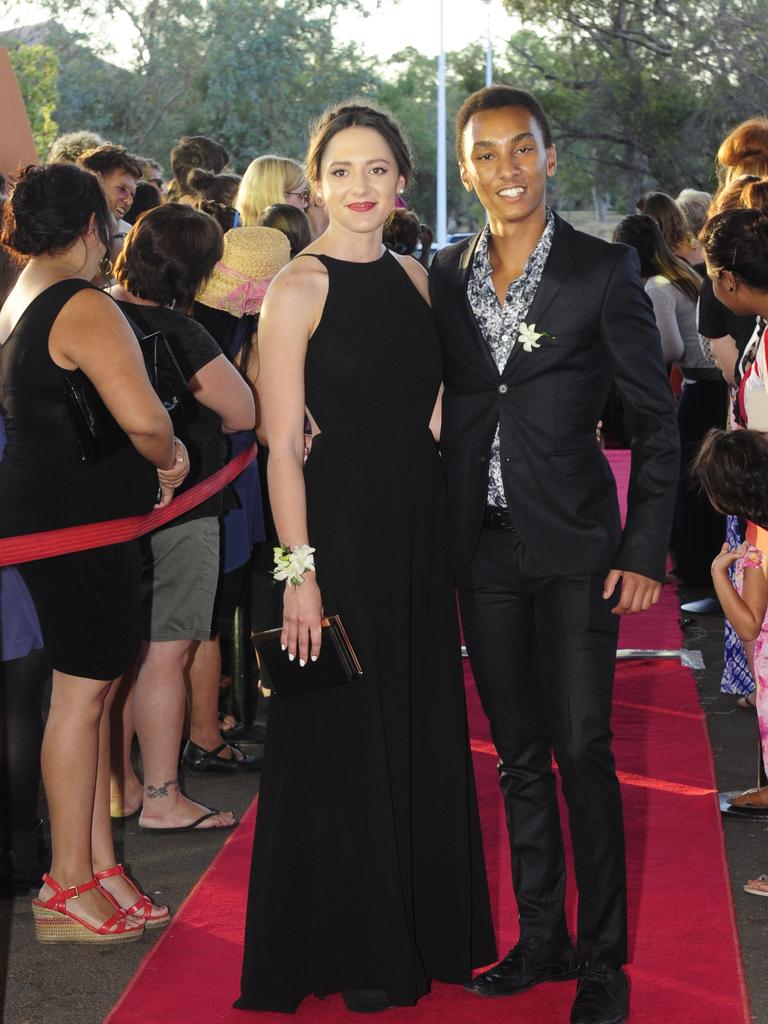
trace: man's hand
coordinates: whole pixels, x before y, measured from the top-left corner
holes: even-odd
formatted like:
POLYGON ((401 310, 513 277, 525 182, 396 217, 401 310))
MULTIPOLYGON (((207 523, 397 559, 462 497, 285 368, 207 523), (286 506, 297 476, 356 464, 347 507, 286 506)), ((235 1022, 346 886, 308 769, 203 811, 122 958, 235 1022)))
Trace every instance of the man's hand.
POLYGON ((604 583, 603 598, 607 600, 613 595, 619 580, 622 581, 620 598, 617 604, 612 610, 612 614, 631 614, 647 610, 659 600, 662 588, 661 583, 653 579, 633 572, 614 569, 609 571, 604 583))

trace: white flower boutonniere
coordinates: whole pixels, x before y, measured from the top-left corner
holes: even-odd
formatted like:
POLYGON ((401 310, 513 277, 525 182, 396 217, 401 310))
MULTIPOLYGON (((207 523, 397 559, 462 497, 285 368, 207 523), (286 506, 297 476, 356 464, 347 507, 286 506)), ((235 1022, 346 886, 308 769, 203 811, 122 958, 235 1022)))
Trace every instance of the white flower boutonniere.
POLYGON ((535 349, 541 347, 538 339, 545 337, 552 337, 545 332, 538 332, 535 330, 536 324, 529 325, 523 322, 520 326, 517 342, 521 344, 525 352, 530 353, 535 349))

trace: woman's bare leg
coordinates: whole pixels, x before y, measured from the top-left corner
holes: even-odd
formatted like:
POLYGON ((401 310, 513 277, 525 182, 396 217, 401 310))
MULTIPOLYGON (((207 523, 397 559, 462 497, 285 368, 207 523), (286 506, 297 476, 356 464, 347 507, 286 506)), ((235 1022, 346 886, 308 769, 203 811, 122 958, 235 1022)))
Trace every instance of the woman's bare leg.
POLYGON ((110 789, 110 813, 114 818, 128 817, 141 807, 143 793, 142 784, 135 771, 132 759, 132 751, 135 728, 133 708, 133 687, 135 679, 135 665, 127 673, 113 698, 110 725, 111 770, 110 789))
MULTIPOLYGON (((206 807, 186 797, 179 788, 178 766, 185 707, 184 669, 195 641, 180 640, 176 641, 153 641, 145 645, 134 688, 134 715, 141 752, 144 778, 144 802, 139 824, 148 828, 169 828, 189 825, 207 811, 206 807)), ((200 828, 220 827, 231 823, 234 819, 232 812, 222 812, 200 824, 200 828)))
MULTIPOLYGON (((190 715, 190 741, 209 752, 222 744, 221 725, 219 718, 219 704, 221 677, 221 652, 219 638, 215 637, 211 640, 199 643, 189 659, 187 676, 189 684, 188 691, 190 715)), ((231 757, 233 753, 238 754, 230 747, 227 747, 217 755, 223 759, 231 757)))
MULTIPOLYGON (((92 855, 92 832, 97 782, 100 730, 111 683, 69 675, 54 669, 51 701, 42 747, 42 773, 51 822, 52 857, 51 876, 62 888, 88 882, 94 874, 92 855)), ((67 903, 67 908, 92 925, 99 926, 115 913, 114 906, 97 890, 92 890, 67 903)), ((45 884, 41 890, 41 898, 49 898, 54 891, 45 884)))
MULTIPOLYGON (((120 687, 120 680, 116 680, 110 687, 104 702, 104 706, 99 725, 99 743, 92 829, 92 860, 94 872, 103 871, 113 867, 116 863, 110 812, 110 717, 114 702, 120 687)), ((129 908, 135 904, 137 899, 134 889, 124 878, 119 876, 102 880, 101 885, 113 895, 123 909, 129 908)))

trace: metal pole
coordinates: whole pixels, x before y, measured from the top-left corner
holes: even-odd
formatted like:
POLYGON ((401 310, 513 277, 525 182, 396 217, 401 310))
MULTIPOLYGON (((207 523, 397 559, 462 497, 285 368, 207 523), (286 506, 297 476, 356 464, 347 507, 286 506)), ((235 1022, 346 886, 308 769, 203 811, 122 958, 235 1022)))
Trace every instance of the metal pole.
POLYGON ((491 4, 492 0, 483 0, 487 7, 487 35, 486 58, 486 68, 485 83, 486 89, 492 85, 493 77, 493 51, 491 27, 491 4))
POLYGON ((446 129, 446 67, 444 43, 444 0, 439 0, 439 21, 440 43, 438 62, 437 131, 436 184, 436 233, 438 246, 444 246, 447 242, 447 204, 446 129))

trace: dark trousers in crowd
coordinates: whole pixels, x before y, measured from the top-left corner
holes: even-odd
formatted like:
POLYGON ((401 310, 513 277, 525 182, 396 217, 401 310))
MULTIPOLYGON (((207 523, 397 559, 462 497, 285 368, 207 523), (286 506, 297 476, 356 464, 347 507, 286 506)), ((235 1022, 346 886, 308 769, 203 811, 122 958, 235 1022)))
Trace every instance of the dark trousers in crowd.
POLYGON ((550 759, 555 753, 568 806, 579 900, 577 948, 580 960, 619 968, 627 959, 626 890, 622 809, 611 744, 610 717, 619 617, 610 613, 619 595, 606 602, 601 596, 606 572, 556 576, 536 561, 514 530, 484 528, 475 558, 457 579, 464 632, 475 678, 499 757, 500 780, 510 837, 513 881, 520 917, 521 939, 536 938, 559 945, 569 942, 564 910, 565 864, 555 780, 550 759))
POLYGON ((714 510, 691 472, 691 467, 705 434, 713 427, 722 428, 726 427, 728 394, 727 386, 721 378, 717 380, 698 380, 685 383, 678 405, 677 417, 681 446, 681 469, 670 545, 676 573, 685 582, 699 584, 710 583, 710 564, 724 543, 726 526, 725 517, 714 510))

